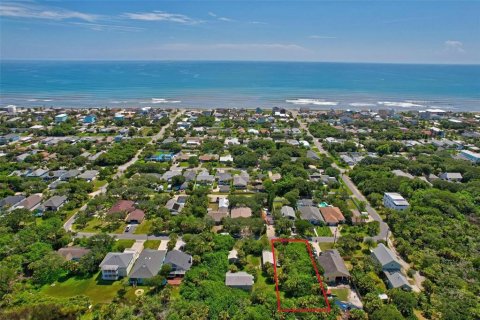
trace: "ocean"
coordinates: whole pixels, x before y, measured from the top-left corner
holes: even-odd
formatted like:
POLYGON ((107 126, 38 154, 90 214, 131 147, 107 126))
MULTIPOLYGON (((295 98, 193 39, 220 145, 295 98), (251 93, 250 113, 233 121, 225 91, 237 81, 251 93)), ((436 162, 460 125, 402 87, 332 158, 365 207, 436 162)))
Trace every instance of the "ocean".
POLYGON ((431 108, 464 111, 480 111, 480 65, 432 65, 290 62, 237 62, 157 61, 4 61, 0 63, 0 105, 60 107, 196 107, 200 108, 219 107, 270 107, 274 106, 296 108, 303 106, 313 109, 367 109, 390 108, 408 110, 431 108))

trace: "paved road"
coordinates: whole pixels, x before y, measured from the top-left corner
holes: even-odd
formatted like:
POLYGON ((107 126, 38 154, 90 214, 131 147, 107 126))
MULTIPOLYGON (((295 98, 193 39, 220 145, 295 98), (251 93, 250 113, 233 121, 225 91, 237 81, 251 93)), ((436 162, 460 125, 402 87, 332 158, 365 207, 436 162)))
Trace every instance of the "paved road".
MULTIPOLYGON (((166 236, 158 236, 142 234, 125 233, 121 234, 109 233, 109 235, 118 239, 123 239, 144 240, 157 240, 168 241, 170 237, 166 236)), ((75 233, 74 237, 78 238, 91 237, 98 234, 99 233, 80 232, 76 233, 75 233)))
MULTIPOLYGON (((141 153, 143 152, 144 148, 141 148, 132 159, 128 162, 118 167, 117 171, 113 177, 113 179, 117 179, 132 165, 137 161, 141 153)), ((171 126, 177 118, 183 115, 185 111, 181 110, 175 117, 171 118, 169 124, 161 128, 161 129, 156 135, 152 136, 151 140, 146 144, 151 144, 156 143, 159 139, 163 137, 166 128, 171 126)), ((77 216, 78 212, 86 210, 87 205, 85 204, 71 217, 65 222, 63 227, 67 232, 72 231, 72 227, 75 220, 77 216)), ((95 196, 106 193, 108 187, 108 183, 88 195, 91 198, 97 197, 95 196)), ((87 235, 90 233, 81 233, 86 236, 90 236, 94 234, 87 235)), ((130 239, 136 239, 135 237, 130 239)))

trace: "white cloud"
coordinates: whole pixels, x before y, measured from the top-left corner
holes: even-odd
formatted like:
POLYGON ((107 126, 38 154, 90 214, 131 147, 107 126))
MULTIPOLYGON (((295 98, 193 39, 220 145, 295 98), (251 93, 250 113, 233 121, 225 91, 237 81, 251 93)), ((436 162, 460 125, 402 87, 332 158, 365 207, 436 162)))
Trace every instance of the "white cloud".
POLYGON ((133 32, 146 30, 143 28, 129 26, 115 25, 102 24, 92 23, 72 22, 72 24, 78 26, 87 28, 96 31, 122 31, 133 32))
POLYGON ((444 49, 448 52, 464 53, 465 51, 465 49, 463 47, 463 43, 459 41, 455 40, 448 40, 444 42, 444 49))
POLYGON ((231 22, 235 20, 228 18, 224 17, 220 17, 219 19, 218 17, 218 20, 227 22, 231 22))
POLYGON ((97 15, 89 14, 80 12, 67 10, 59 8, 49 8, 28 3, 2 3, 0 6, 0 16, 4 17, 21 18, 29 18, 51 20, 56 20, 56 21, 73 19, 87 21, 92 22, 98 19, 100 17, 97 15))
POLYGON ((159 21, 172 22, 182 24, 191 24, 189 25, 201 23, 202 21, 194 19, 182 14, 177 14, 160 11, 152 11, 154 12, 132 13, 126 13, 122 16, 132 20, 151 21, 159 21))
POLYGON ((217 15, 216 14, 212 12, 208 12, 208 14, 212 17, 217 17, 217 15))
POLYGON ((216 13, 212 12, 208 12, 208 15, 214 18, 216 18, 216 20, 227 22, 230 22, 235 21, 235 20, 225 17, 218 16, 216 13))
POLYGON ((330 36, 315 35, 311 35, 307 38, 314 39, 336 39, 336 37, 330 36))
POLYGON ((259 21, 251 21, 247 23, 250 23, 248 24, 262 25, 266 25, 267 23, 259 21))

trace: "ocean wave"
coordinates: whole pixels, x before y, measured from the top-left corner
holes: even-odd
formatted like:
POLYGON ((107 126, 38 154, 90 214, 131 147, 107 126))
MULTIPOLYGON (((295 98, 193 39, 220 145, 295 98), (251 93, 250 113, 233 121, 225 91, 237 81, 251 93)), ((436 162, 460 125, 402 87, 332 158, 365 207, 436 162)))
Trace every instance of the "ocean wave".
POLYGON ((376 104, 370 103, 355 102, 353 103, 349 103, 349 106, 356 107, 371 107, 376 106, 376 104))
POLYGON ((162 98, 152 98, 151 101, 143 101, 139 103, 146 104, 158 104, 175 103, 181 103, 181 101, 179 100, 170 100, 162 98))
POLYGON ((426 106, 417 103, 407 102, 401 102, 383 101, 378 101, 377 103, 388 107, 392 107, 409 108, 421 107, 425 107, 426 106))
POLYGON ((303 98, 301 99, 292 99, 284 100, 288 103, 291 103, 297 105, 310 105, 329 106, 334 106, 338 105, 338 102, 331 101, 327 101, 320 99, 309 99, 303 98))

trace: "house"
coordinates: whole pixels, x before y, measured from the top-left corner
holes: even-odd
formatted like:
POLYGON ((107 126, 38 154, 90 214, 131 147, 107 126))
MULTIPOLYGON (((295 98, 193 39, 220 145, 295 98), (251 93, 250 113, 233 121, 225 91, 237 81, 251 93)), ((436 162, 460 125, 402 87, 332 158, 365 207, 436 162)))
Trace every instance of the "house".
POLYGON ((314 204, 312 199, 299 199, 297 202, 297 207, 308 206, 313 206, 314 204))
POLYGON ((42 194, 33 194, 26 198, 21 201, 15 205, 15 209, 21 209, 32 210, 39 205, 42 199, 42 194))
POLYGON ((409 204, 399 193, 387 192, 385 193, 384 194, 383 203, 385 207, 395 210, 399 211, 407 209, 409 206, 409 204))
POLYGON ((121 113, 115 113, 114 118, 115 121, 123 121, 125 118, 125 116, 121 113))
POLYGON ((67 121, 68 117, 67 114, 63 113, 63 114, 56 115, 55 118, 55 123, 61 123, 67 121))
POLYGON ((81 171, 77 169, 73 169, 65 172, 60 178, 60 180, 67 181, 71 179, 75 178, 80 175, 81 171))
POLYGON ((27 174, 26 177, 33 178, 40 178, 48 174, 49 170, 39 168, 27 174))
POLYGON ((238 251, 235 249, 231 249, 233 250, 229 251, 228 257, 228 261, 230 264, 235 263, 238 261, 238 251))
POLYGON ((226 146, 235 145, 240 145, 239 139, 237 138, 227 138, 224 143, 226 146))
POLYGON ((386 247, 383 243, 380 243, 376 248, 372 250, 371 256, 375 259, 374 260, 378 261, 382 267, 383 272, 384 271, 400 271, 402 266, 397 258, 390 249, 386 247))
POLYGON ((339 224, 340 223, 345 223, 345 218, 342 213, 340 209, 337 207, 323 207, 319 209, 323 217, 326 224, 326 225, 335 226, 339 224))
POLYGON ((212 174, 211 176, 207 171, 201 171, 197 177, 197 183, 204 185, 212 184, 215 180, 215 178, 212 174))
POLYGON ((462 150, 459 155, 460 155, 461 158, 465 159, 474 163, 480 163, 480 153, 467 150, 462 150))
POLYGON ((217 172, 216 177, 218 180, 218 184, 221 185, 230 185, 231 180, 232 182, 232 177, 230 173, 226 172, 217 172))
POLYGON ((13 196, 7 196, 7 197, 0 200, 0 208, 2 208, 9 207, 7 208, 13 207, 18 204, 25 199, 25 196, 21 195, 15 195, 13 196))
POLYGON ((252 216, 252 210, 248 207, 239 207, 231 209, 231 218, 247 218, 252 216))
POLYGON ((235 175, 233 178, 233 186, 237 189, 246 189, 249 181, 249 175, 247 174, 242 174, 240 175, 235 175))
POLYGON ((126 222, 130 224, 139 224, 145 219, 145 215, 144 211, 139 209, 135 209, 135 210, 129 213, 125 219, 126 222))
POLYGON ((135 210, 134 203, 133 201, 129 200, 120 200, 109 209, 108 214, 111 214, 121 212, 131 212, 135 210))
POLYGON ((83 123, 86 124, 92 124, 96 122, 96 116, 94 115, 88 115, 83 119, 83 123))
POLYGON ((159 273, 161 269, 166 256, 167 252, 166 250, 156 250, 146 249, 141 252, 139 256, 135 262, 131 271, 129 275, 130 283, 135 284, 135 285, 144 283, 145 279, 149 279, 155 277, 159 273))
POLYGON ((311 223, 316 225, 321 224, 325 222, 318 208, 313 206, 302 206, 298 208, 298 209, 300 213, 300 217, 301 219, 310 221, 311 223))
POLYGON ((221 222, 223 218, 228 217, 228 206, 227 208, 221 207, 220 206, 218 210, 209 210, 207 213, 207 215, 213 219, 215 223, 215 224, 219 225, 221 222))
POLYGON ((384 271, 384 273, 387 279, 387 282, 388 288, 392 289, 396 288, 400 288, 406 291, 410 291, 413 289, 412 288, 408 281, 402 273, 397 271, 396 272, 384 271))
POLYGON ((174 198, 171 199, 166 202, 165 207, 166 208, 174 215, 175 215, 181 212, 184 206, 184 203, 180 203, 174 198))
POLYGON ((102 275, 102 280, 117 280, 122 277, 126 277, 132 268, 135 261, 133 253, 127 253, 109 252, 105 257, 100 264, 102 275))
POLYGON ((221 156, 219 159, 220 162, 223 163, 233 162, 233 157, 229 154, 230 155, 221 156))
POLYGON ((283 206, 281 209, 281 215, 285 218, 287 218, 291 220, 295 220, 296 218, 295 212, 293 208, 289 206, 283 206))
POLYGON ((262 253, 262 266, 265 267, 266 263, 270 263, 273 267, 274 263, 273 255, 272 251, 267 250, 263 250, 262 253))
POLYGON ((456 172, 444 172, 446 173, 441 173, 439 176, 440 179, 445 180, 451 182, 461 182, 461 181, 463 178, 461 174, 456 172))
POLYGON ((90 182, 96 179, 96 178, 99 173, 99 171, 97 170, 88 170, 77 176, 77 178, 84 180, 88 182, 90 182))
POLYGON ((86 248, 80 247, 63 247, 65 248, 61 248, 56 252, 59 254, 67 261, 78 261, 84 256, 90 252, 91 250, 86 248))
POLYGON ((254 277, 251 275, 245 272, 237 272, 233 273, 229 271, 229 272, 226 273, 225 284, 226 286, 239 289, 247 290, 251 290, 254 283, 254 277))
POLYGON ((191 268, 193 261, 192 256, 178 250, 173 250, 168 252, 164 261, 164 264, 169 264, 172 268, 169 276, 172 277, 180 276, 184 276, 187 271, 191 268))
POLYGON ((41 211, 58 211, 58 209, 66 203, 67 199, 67 197, 65 196, 53 196, 42 204, 41 207, 43 207, 41 211))
POLYGON ((321 253, 318 259, 319 264, 321 265, 324 270, 324 277, 327 283, 335 284, 348 282, 351 277, 349 272, 346 266, 344 261, 336 249, 332 249, 321 253))

